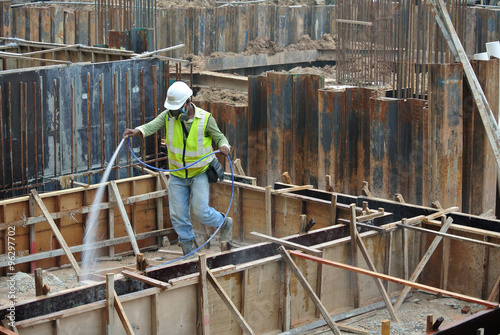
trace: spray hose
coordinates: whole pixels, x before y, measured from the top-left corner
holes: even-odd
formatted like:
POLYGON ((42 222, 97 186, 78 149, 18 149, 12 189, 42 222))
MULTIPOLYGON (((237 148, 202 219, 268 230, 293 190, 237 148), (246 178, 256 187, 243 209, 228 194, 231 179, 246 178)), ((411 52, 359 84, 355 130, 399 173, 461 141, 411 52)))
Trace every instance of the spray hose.
MULTIPOLYGON (((234 175, 232 163, 231 159, 229 155, 227 155, 228 160, 230 165, 231 175, 231 180, 232 184, 230 201, 225 215, 222 222, 217 228, 215 232, 211 235, 209 239, 196 249, 185 255, 176 259, 167 262, 151 267, 152 268, 166 265, 183 259, 193 254, 202 248, 212 240, 214 236, 218 233, 224 222, 224 219, 228 216, 232 203, 234 191, 234 175)), ((173 172, 182 170, 186 169, 213 154, 220 153, 220 150, 215 151, 208 154, 204 156, 198 160, 184 167, 176 169, 168 170, 154 167, 145 163, 138 158, 133 151, 130 144, 130 138, 127 138, 128 142, 129 151, 138 162, 147 167, 153 170, 164 172, 173 172)))

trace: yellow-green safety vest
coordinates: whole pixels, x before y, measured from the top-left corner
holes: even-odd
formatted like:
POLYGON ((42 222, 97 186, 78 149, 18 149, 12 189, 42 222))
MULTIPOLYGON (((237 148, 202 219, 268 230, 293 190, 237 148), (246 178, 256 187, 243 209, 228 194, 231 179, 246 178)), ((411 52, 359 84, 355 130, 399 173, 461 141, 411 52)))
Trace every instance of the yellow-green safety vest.
MULTIPOLYGON (((171 170, 184 167, 198 160, 204 156, 212 152, 212 139, 205 136, 206 127, 211 114, 195 106, 195 115, 199 113, 200 117, 195 117, 186 140, 185 149, 184 146, 184 132, 181 122, 178 118, 174 118, 167 115, 166 122, 166 143, 168 151, 169 169, 171 170)), ((208 168, 210 163, 213 159, 213 155, 211 155, 185 170, 171 172, 172 175, 182 178, 190 178, 205 172, 208 168)))

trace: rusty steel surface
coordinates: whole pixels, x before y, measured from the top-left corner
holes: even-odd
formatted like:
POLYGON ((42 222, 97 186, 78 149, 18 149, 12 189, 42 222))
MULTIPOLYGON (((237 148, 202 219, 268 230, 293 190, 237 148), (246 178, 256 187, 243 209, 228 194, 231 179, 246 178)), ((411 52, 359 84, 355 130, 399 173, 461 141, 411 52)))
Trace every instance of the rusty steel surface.
POLYGON ((429 98, 429 111, 431 116, 430 127, 431 140, 433 144, 431 148, 431 197, 439 200, 443 207, 462 204, 462 181, 463 135, 463 113, 462 109, 463 97, 463 68, 460 62, 446 65, 436 64, 430 65, 429 98))
MULTIPOLYGON (((86 65, 62 68, 56 67, 4 74, 0 78, 2 115, 1 120, 0 144, 3 155, 0 192, 1 198, 23 195, 30 188, 34 187, 41 191, 59 189, 58 179, 63 175, 74 174, 76 181, 91 183, 98 182, 108 159, 114 151, 121 133, 126 125, 126 113, 134 116, 127 121, 135 128, 141 121, 140 113, 130 111, 140 111, 140 95, 144 97, 143 102, 144 122, 151 120, 155 115, 153 110, 163 104, 152 97, 162 90, 158 86, 155 93, 150 85, 143 85, 143 94, 132 88, 138 86, 141 78, 140 71, 144 72, 144 80, 153 83, 152 65, 158 66, 158 60, 149 59, 91 65, 86 65), (125 80, 120 79, 127 78, 129 71, 133 78, 125 80), (120 94, 130 99, 119 99, 120 94)), ((127 161, 125 155, 120 153, 119 158, 121 169, 116 169, 115 178, 124 177, 135 162, 127 161)), ((153 143, 148 143, 147 159, 154 162, 161 159, 155 152, 153 143)))

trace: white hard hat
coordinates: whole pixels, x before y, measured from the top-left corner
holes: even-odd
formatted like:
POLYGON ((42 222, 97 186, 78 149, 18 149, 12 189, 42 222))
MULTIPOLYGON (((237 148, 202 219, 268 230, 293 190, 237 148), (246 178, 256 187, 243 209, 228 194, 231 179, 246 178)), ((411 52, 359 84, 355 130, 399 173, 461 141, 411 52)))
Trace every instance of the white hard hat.
POLYGON ((172 84, 169 88, 167 92, 167 97, 164 104, 165 108, 172 110, 176 110, 182 107, 188 98, 192 96, 193 92, 186 83, 181 81, 177 81, 172 84))

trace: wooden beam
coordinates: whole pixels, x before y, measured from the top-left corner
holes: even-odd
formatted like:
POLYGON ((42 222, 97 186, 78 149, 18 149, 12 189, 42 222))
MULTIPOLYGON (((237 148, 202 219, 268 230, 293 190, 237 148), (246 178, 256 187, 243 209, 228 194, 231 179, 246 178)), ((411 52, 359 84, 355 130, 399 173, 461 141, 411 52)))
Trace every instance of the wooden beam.
POLYGON ((106 335, 114 335, 114 314, 115 310, 114 305, 115 304, 114 300, 115 296, 114 283, 114 274, 109 272, 106 276, 106 335))
POLYGON ((323 253, 321 250, 309 247, 282 239, 273 237, 256 232, 251 232, 250 234, 261 238, 265 240, 289 247, 319 256, 323 253))
POLYGON ((158 299, 159 295, 158 293, 151 295, 151 315, 152 329, 151 334, 154 335, 160 335, 161 331, 160 328, 160 317, 159 304, 158 299))
MULTIPOLYGON (((415 282, 430 258, 438 246, 443 237, 437 235, 427 250, 419 263, 410 277, 409 281, 415 282)), ((397 310, 401 306, 410 290, 410 286, 405 286, 393 307, 397 310)), ((448 218, 442 226, 440 230, 442 233, 446 232, 453 222, 453 218, 448 218)))
POLYGON ((155 279, 148 277, 144 275, 127 270, 122 270, 122 274, 127 277, 137 280, 152 286, 159 288, 163 290, 167 289, 172 286, 171 285, 165 282, 155 279))
POLYGON ((210 282, 215 290, 226 305, 246 334, 255 334, 251 328, 232 302, 230 298, 223 289, 211 271, 207 267, 207 277, 210 282))
POLYGON ((2 326, 0 326, 0 335, 18 335, 18 333, 10 330, 2 326))
POLYGON ((133 230, 125 208, 123 203, 117 186, 115 181, 109 181, 109 185, 114 196, 116 202, 124 223, 127 232, 130 238, 130 242, 131 242, 134 253, 136 255, 140 253, 135 236, 135 232, 133 230))
POLYGON ((74 269, 79 279, 82 275, 82 272, 76 260, 68 247, 64 238, 57 227, 56 223, 55 223, 45 205, 41 199, 36 189, 32 189, 31 192, 36 202, 42 211, 53 231, 58 241, 65 253, 74 269))
POLYGON ((277 194, 287 193, 292 192, 309 189, 313 189, 313 185, 303 185, 301 186, 297 186, 286 188, 279 189, 277 190, 273 190, 272 193, 277 194))
MULTIPOLYGON (((282 257, 282 258, 290 268, 306 292, 319 310, 322 316, 332 331, 336 335, 341 335, 341 332, 336 324, 331 318, 326 309, 316 294, 300 271, 300 270, 282 245, 278 250, 282 257)), ((311 257, 318 258, 313 256, 311 257)))
POLYGON ((406 229, 414 230, 417 231, 434 235, 444 237, 461 241, 466 242, 468 242, 494 248, 500 248, 500 244, 493 243, 485 241, 478 240, 470 238, 452 234, 448 233, 443 233, 439 231, 436 231, 429 229, 418 227, 397 223, 396 226, 406 229))
POLYGON ((201 294, 199 295, 201 316, 201 335, 210 335, 210 322, 209 313, 208 294, 207 277, 207 273, 206 254, 198 254, 199 262, 199 291, 201 294))
POLYGON ((121 321, 127 335, 134 335, 133 329, 127 317, 120 301, 117 294, 116 295, 116 291, 113 291, 114 295, 114 306, 121 321))
POLYGON ((491 308, 497 308, 500 304, 472 297, 449 291, 443 290, 426 285, 379 273, 341 263, 328 260, 296 251, 288 251, 289 254, 302 258, 343 269, 346 270, 356 272, 360 274, 376 277, 385 280, 430 292, 440 294, 461 300, 479 304, 491 308))

